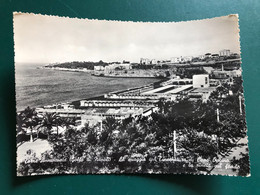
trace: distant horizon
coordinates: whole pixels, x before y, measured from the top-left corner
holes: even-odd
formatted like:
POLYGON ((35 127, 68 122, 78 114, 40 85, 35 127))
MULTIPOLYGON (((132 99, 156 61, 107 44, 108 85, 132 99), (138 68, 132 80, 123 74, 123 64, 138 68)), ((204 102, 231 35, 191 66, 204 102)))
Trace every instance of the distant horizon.
MULTIPOLYGON (((100 61, 104 62, 105 63, 119 62, 128 61, 131 63, 139 63, 140 61, 141 60, 137 61, 133 62, 134 61, 124 60, 109 61, 105 61, 101 59, 101 60, 96 61, 84 60, 86 61, 76 60, 71 61, 57 62, 49 62, 51 63, 47 62, 15 62, 15 64, 55 64, 60 63, 60 64, 64 63, 81 62, 92 62, 96 63, 100 61)), ((187 57, 187 55, 182 55, 184 56, 173 56, 166 59, 159 59, 162 60, 169 60, 174 57, 187 57)), ((206 52, 212 54, 219 54, 219 52, 206 52)), ((200 55, 204 55, 207 53, 204 54, 201 54, 194 56, 191 57, 199 57, 200 55)), ((235 53, 237 52, 233 52, 230 50, 231 53, 235 53)), ((157 60, 157 58, 150 58, 153 59, 157 60)), ((229 50, 230 49, 226 49, 224 50, 229 50)), ((239 53, 238 53, 239 55, 241 54, 239 53)), ((140 59, 142 58, 141 56, 140 59)), ((221 49, 223 50, 225 49, 221 49)))
POLYGON ((98 20, 82 19, 35 14, 21 13, 14 13, 14 26, 15 60, 16 63, 42 63, 46 64, 61 63, 66 63, 75 61, 82 62, 97 62, 101 60, 105 62, 122 62, 123 60, 135 63, 140 61, 140 58, 144 58, 162 60, 166 60, 173 57, 188 56, 198 56, 207 53, 218 53, 223 49, 228 49, 235 53, 240 54, 240 49, 238 19, 238 15, 231 15, 209 19, 179 22, 133 22, 102 20, 98 20))

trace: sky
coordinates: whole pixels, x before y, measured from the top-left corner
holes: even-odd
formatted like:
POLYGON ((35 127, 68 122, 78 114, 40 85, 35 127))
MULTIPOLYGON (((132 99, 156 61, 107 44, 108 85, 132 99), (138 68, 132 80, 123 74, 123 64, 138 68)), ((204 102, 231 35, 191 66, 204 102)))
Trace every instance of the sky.
POLYGON ((223 49, 229 49, 233 52, 240 53, 238 18, 237 15, 226 16, 210 19, 189 21, 187 22, 131 22, 99 20, 82 19, 34 14, 24 13, 14 13, 14 26, 15 60, 16 63, 53 63, 77 61, 101 61, 110 62, 127 60, 133 62, 139 62, 141 58, 145 58, 162 60, 182 56, 196 56, 207 53, 218 53, 223 49))

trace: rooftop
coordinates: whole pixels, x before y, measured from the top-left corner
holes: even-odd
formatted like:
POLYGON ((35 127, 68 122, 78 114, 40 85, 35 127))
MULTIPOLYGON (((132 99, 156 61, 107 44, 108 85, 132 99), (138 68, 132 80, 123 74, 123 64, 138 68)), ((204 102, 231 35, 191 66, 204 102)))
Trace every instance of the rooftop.
POLYGON ((204 87, 206 88, 195 88, 191 91, 189 92, 194 93, 202 93, 211 92, 215 90, 217 88, 215 87, 206 87, 208 88, 204 87))
POLYGON ((86 110, 85 109, 85 114, 89 115, 94 114, 103 114, 118 115, 122 115, 138 113, 143 111, 143 109, 141 108, 135 109, 119 108, 120 109, 112 108, 90 108, 86 110))

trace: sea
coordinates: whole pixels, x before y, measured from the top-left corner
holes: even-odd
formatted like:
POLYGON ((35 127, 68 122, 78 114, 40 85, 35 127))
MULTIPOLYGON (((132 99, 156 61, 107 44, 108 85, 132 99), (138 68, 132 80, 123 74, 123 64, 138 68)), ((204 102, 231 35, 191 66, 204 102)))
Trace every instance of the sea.
POLYGON ((93 97, 99 96, 109 92, 126 89, 141 86, 159 81, 155 78, 117 78, 99 77, 93 76, 89 73, 83 72, 76 72, 64 71, 48 69, 40 69, 44 64, 35 64, 31 63, 29 64, 23 63, 17 64, 16 62, 15 69, 16 103, 16 107, 17 111, 22 111, 28 106, 33 108, 38 107, 60 103, 70 102, 83 99, 87 99, 93 97))

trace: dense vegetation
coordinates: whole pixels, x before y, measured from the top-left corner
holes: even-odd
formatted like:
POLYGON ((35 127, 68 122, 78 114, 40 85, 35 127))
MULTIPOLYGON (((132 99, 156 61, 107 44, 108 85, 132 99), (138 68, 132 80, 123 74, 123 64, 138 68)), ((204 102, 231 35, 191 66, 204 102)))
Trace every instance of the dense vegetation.
MULTIPOLYGON (((53 148, 53 150, 45 152, 40 159, 36 158, 33 151, 29 162, 23 161, 18 168, 18 173, 22 175, 29 175, 33 173, 40 174, 54 174, 71 173, 75 174, 84 173, 135 173, 139 172, 148 173, 179 173, 183 172, 196 173, 210 173, 222 158, 231 154, 233 147, 239 147, 238 141, 246 136, 246 126, 244 112, 240 114, 239 109, 239 98, 242 88, 238 86, 241 81, 237 81, 237 84, 232 87, 226 85, 219 87, 215 93, 210 97, 210 101, 206 103, 190 101, 187 98, 179 102, 171 102, 161 99, 158 105, 159 110, 148 117, 140 116, 135 118, 130 117, 120 121, 108 116, 103 122, 102 131, 99 124, 93 127, 86 124, 84 128, 77 130, 69 124, 64 134, 47 133, 47 137, 53 148), (176 134, 177 151, 174 151, 174 143, 173 136, 174 130, 176 134), (220 113, 219 120, 217 122, 216 112, 217 107, 220 113), (227 93, 229 89, 233 90, 233 96, 227 93)), ((232 164, 240 166, 239 175, 247 175, 249 171, 247 154, 240 154, 244 157, 241 159, 233 159, 232 164)), ((51 132, 51 127, 58 125, 54 120, 48 120, 49 123, 41 123, 47 132, 51 132), (42 124, 49 124, 49 126, 42 124)), ((34 127, 35 118, 30 115, 30 124, 27 124, 27 128, 34 127)), ((22 132, 21 124, 18 129, 22 132)))
POLYGON ((100 60, 99 62, 77 62, 79 61, 72 62, 60 63, 58 64, 48 65, 45 67, 55 67, 62 68, 77 69, 81 69, 85 68, 90 70, 94 70, 94 66, 105 66, 109 64, 100 60))
POLYGON ((207 72, 202 68, 204 67, 188 68, 181 68, 181 67, 177 69, 176 74, 177 75, 181 77, 182 78, 192 78, 193 75, 202 74, 207 74, 207 72))

